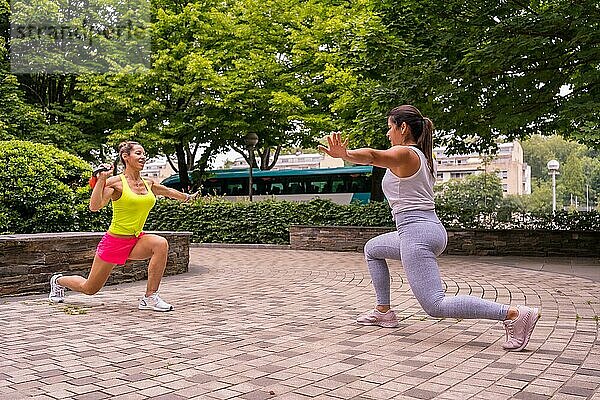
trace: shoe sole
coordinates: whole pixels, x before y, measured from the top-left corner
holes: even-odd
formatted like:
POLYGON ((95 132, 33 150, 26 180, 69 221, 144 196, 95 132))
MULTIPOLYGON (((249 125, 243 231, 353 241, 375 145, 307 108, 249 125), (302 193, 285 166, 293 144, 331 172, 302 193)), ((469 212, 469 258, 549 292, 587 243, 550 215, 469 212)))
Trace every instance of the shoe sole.
POLYGON ((357 324, 365 326, 378 326, 386 328, 394 328, 398 327, 399 323, 397 322, 372 322, 374 323, 368 322, 358 322, 357 320, 357 324))
POLYGON ((174 309, 172 306, 168 309, 164 309, 156 308, 152 306, 143 306, 139 305, 138 308, 140 310, 149 310, 159 312, 166 312, 173 311, 174 309))
POLYGON ((53 303, 64 303, 64 299, 62 299, 56 300, 52 298, 49 296, 48 300, 53 303))
POLYGON ((513 349, 506 349, 509 351, 522 351, 527 345, 537 322, 541 317, 541 313, 539 309, 537 308, 533 308, 533 312, 532 313, 534 318, 533 320, 528 328, 528 330, 527 334, 523 343, 520 347, 513 349))

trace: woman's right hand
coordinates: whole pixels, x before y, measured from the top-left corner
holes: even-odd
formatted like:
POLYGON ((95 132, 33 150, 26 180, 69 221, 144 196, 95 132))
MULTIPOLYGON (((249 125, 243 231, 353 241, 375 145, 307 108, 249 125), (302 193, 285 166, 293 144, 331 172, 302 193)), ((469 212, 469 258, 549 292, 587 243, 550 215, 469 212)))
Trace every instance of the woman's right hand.
POLYGON ((342 141, 341 134, 340 132, 335 132, 328 136, 327 135, 328 147, 320 145, 319 144, 318 149, 324 152, 330 156, 336 158, 345 158, 347 155, 347 149, 348 141, 347 139, 342 141))
POLYGON ((104 180, 104 181, 110 177, 113 173, 113 167, 111 164, 105 163, 100 165, 98 168, 103 168, 107 170, 101 171, 97 174, 98 181, 99 180, 104 180))

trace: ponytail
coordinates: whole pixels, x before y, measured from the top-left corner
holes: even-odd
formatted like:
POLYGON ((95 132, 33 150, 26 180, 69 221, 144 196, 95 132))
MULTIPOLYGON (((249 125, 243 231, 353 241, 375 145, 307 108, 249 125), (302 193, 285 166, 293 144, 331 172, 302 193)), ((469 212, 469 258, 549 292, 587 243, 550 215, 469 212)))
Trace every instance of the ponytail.
POLYGON ((421 135, 417 138, 417 144, 418 148, 422 151, 426 158, 429 169, 431 173, 435 178, 433 155, 433 136, 434 126, 432 121, 426 117, 422 117, 422 124, 423 126, 421 135))
POLYGON ((417 143, 417 147, 422 151, 426 158, 429 169, 431 173, 435 178, 433 155, 433 136, 434 126, 432 122, 429 118, 423 116, 417 108, 411 105, 403 105, 393 108, 388 114, 396 126, 400 126, 404 122, 410 126, 410 130, 413 138, 417 143))

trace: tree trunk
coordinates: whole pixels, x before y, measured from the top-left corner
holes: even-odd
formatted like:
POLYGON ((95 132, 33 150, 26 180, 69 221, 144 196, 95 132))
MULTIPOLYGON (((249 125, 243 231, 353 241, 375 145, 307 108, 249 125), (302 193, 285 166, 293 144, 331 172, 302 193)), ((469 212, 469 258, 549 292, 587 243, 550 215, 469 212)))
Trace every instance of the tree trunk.
POLYGON ((180 142, 175 145, 180 182, 182 191, 187 193, 190 190, 191 184, 188 174, 188 171, 186 155, 184 147, 184 144, 180 142))
POLYGON ((381 187, 383 177, 387 169, 373 166, 372 178, 371 197, 371 201, 384 201, 385 197, 382 190, 382 185, 381 187))

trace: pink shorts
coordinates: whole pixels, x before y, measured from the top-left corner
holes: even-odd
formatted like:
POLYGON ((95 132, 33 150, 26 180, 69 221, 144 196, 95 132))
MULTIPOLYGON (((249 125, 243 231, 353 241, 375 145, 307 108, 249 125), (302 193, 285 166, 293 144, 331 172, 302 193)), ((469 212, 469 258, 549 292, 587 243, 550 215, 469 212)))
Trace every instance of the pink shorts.
POLYGON ((107 232, 102 238, 97 247, 96 254, 104 261, 120 265, 125 264, 133 248, 144 234, 142 231, 138 237, 126 238, 116 237, 111 235, 107 232))

